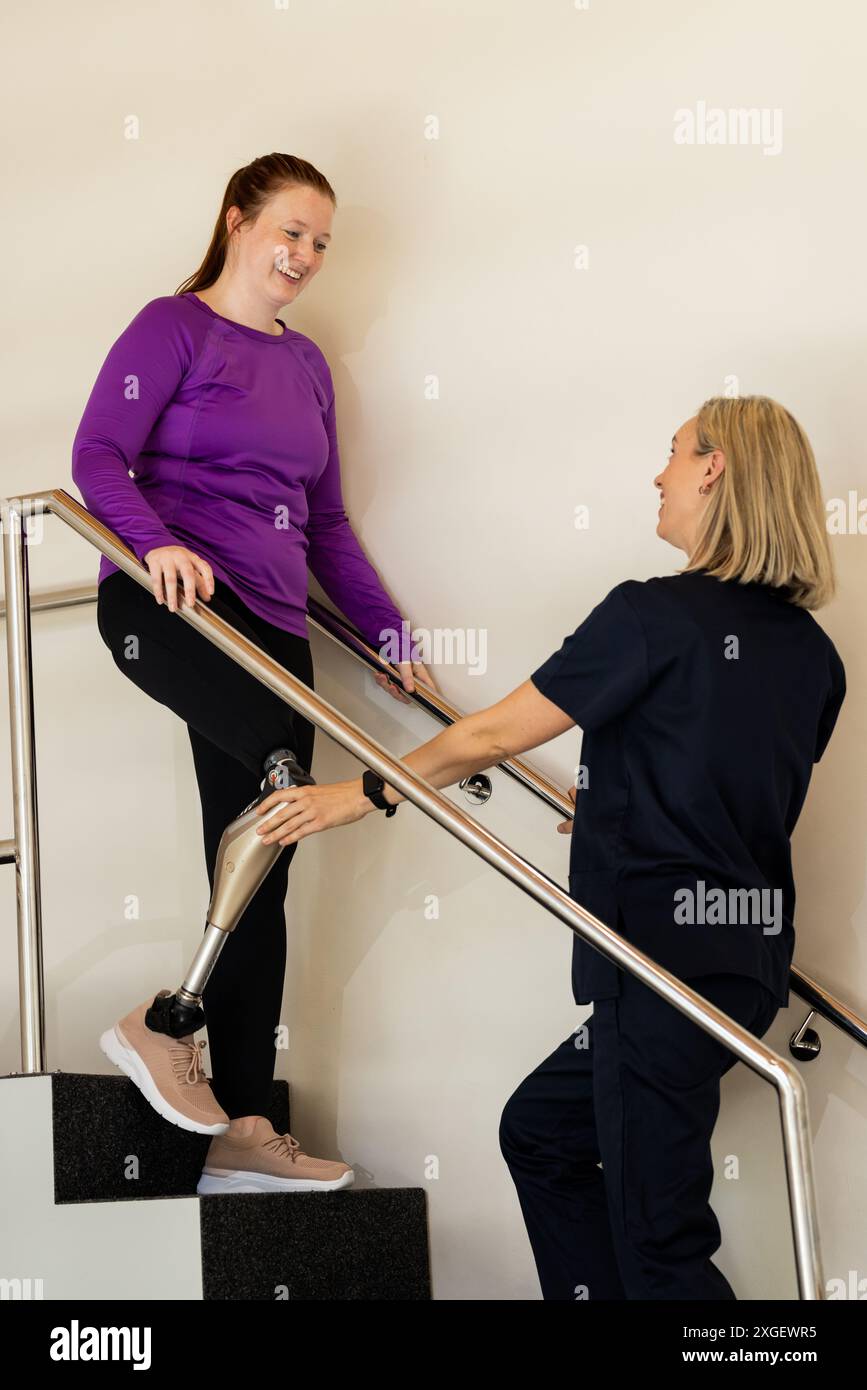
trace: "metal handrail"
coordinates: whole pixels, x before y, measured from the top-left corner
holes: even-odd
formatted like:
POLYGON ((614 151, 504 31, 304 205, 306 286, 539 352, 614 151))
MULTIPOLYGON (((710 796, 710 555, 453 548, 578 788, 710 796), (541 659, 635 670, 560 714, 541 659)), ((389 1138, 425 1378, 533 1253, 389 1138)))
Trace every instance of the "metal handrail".
MULTIPOLYGON (((777 1088, 799 1292, 804 1300, 823 1300, 824 1290, 806 1087, 795 1066, 591 914, 548 877, 453 804, 444 795, 230 625, 201 601, 178 607, 177 614, 303 716, 385 778, 409 800, 571 928, 574 933, 652 989, 777 1088)), ((4 561, 6 589, 21 1002, 22 1060, 26 1071, 42 1070, 44 1031, 36 782, 26 518, 46 511, 57 516, 151 593, 151 575, 124 543, 64 490, 57 489, 4 500, 4 561)))
MULTIPOLYGON (((867 1047, 867 1021, 793 962, 789 974, 789 986, 792 992, 809 1004, 810 1008, 861 1046, 867 1047)), ((397 682, 400 678, 396 667, 380 655, 348 621, 312 597, 308 597, 308 621, 344 651, 366 667, 386 673, 397 682)), ((496 765, 499 770, 509 775, 539 800, 571 819, 574 814, 574 805, 555 784, 522 759, 509 759, 496 765)), ((93 603, 98 599, 98 584, 89 584, 32 592, 31 597, 31 612, 50 611, 93 603)), ((404 693, 406 697, 448 727, 465 715, 431 688, 416 679, 414 691, 404 693)), ((14 860, 14 841, 0 841, 0 864, 14 860)), ((5 605, 0 599, 0 622, 5 614, 5 605)))

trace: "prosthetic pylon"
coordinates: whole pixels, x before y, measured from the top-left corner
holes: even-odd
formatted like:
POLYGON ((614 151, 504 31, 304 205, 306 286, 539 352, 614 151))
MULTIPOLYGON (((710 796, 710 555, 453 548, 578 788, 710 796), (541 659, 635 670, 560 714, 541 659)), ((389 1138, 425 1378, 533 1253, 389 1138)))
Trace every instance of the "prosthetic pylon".
POLYGON ((284 847, 275 842, 266 845, 256 831, 262 820, 255 810, 273 791, 283 787, 315 784, 315 780, 300 765, 292 749, 280 748, 269 753, 263 764, 264 777, 260 794, 224 829, 218 849, 211 898, 207 912, 205 932, 181 986, 174 994, 164 992, 157 995, 145 1015, 145 1023, 150 1029, 179 1038, 194 1032, 205 1025, 202 997, 207 982, 230 933, 284 847))

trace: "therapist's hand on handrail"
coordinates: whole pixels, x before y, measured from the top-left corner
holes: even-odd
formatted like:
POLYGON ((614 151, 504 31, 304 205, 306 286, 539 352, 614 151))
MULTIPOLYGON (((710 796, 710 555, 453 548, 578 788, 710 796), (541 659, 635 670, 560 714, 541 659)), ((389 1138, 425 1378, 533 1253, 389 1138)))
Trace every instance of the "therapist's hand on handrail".
MULTIPOLYGON (((572 818, 565 820, 557 825, 557 832, 565 834, 571 834, 574 822, 572 818)), ((568 791, 568 795, 574 806, 576 798, 576 788, 573 784, 568 791)))

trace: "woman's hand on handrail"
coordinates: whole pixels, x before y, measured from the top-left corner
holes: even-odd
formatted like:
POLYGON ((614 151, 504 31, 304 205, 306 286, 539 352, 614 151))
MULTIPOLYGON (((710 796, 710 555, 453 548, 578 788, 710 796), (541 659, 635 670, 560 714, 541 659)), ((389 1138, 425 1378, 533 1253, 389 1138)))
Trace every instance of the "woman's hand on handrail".
MULTIPOLYGON (((415 677, 434 690, 440 693, 439 688, 424 664, 418 661, 405 661, 396 663, 401 674, 404 689, 412 692, 415 688, 415 677)), ((375 676, 376 682, 400 702, 408 704, 412 703, 397 685, 395 681, 384 672, 376 672, 375 676)))
POLYGON ((188 607, 193 607, 198 597, 206 601, 212 597, 214 590, 214 581, 212 569, 208 563, 192 551, 182 546, 165 546, 151 549, 143 558, 152 580, 154 596, 158 604, 165 602, 172 613, 178 610, 177 590, 179 577, 183 586, 183 600, 188 607))

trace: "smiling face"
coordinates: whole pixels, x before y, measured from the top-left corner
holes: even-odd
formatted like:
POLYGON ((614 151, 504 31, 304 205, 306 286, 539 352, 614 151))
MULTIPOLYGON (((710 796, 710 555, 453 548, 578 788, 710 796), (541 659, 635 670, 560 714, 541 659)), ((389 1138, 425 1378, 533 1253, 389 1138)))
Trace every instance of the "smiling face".
POLYGON ((230 208, 227 219, 235 273, 252 297, 262 297, 277 310, 294 301, 321 267, 331 238, 331 225, 334 209, 330 198, 309 187, 290 185, 277 192, 265 205, 254 222, 244 224, 238 207, 230 208))
POLYGON ((653 481, 660 490, 660 505, 656 530, 661 538, 690 555, 694 547, 699 523, 712 494, 713 488, 725 465, 725 457, 720 449, 706 455, 697 453, 696 417, 692 417, 679 427, 673 438, 667 466, 653 481), (699 492, 700 485, 708 488, 706 495, 699 492))

